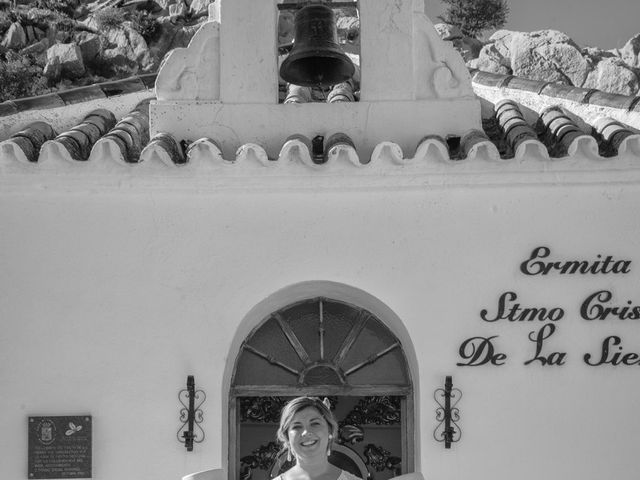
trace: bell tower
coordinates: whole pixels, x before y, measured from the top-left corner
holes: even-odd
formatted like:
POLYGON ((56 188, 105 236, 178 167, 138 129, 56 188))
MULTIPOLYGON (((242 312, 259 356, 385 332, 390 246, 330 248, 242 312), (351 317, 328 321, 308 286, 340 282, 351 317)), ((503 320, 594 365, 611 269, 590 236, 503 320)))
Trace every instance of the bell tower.
POLYGON ((430 135, 462 135, 471 130, 481 128, 480 103, 472 91, 470 75, 461 57, 451 45, 441 40, 425 12, 424 0, 359 0, 357 4, 360 20, 360 94, 358 102, 278 104, 278 51, 277 38, 278 0, 217 0, 210 7, 209 19, 195 35, 187 48, 177 49, 169 53, 162 65, 156 81, 156 100, 150 106, 151 134, 168 133, 177 139, 193 141, 205 137, 219 145, 225 160, 232 160, 237 149, 248 143, 260 145, 271 159, 276 159, 284 143, 293 136, 309 139, 319 136, 327 138, 339 134, 349 138, 362 161, 367 162, 376 145, 384 141, 394 142, 410 155, 424 137, 430 135))

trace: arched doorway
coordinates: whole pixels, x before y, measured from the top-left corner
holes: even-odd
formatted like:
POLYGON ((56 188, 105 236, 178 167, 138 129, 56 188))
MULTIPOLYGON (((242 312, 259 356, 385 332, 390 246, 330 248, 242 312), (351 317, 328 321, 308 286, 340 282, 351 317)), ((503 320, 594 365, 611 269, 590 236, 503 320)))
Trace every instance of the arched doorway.
POLYGON ((329 398, 340 427, 338 446, 330 461, 362 477, 383 480, 414 470, 414 425, 413 386, 406 358, 400 341, 382 321, 367 310, 346 302, 326 297, 319 297, 295 302, 267 315, 245 339, 240 348, 232 373, 229 403, 229 470, 232 478, 247 480, 268 480, 287 467, 279 453, 275 434, 281 408, 289 398, 305 394, 329 398))

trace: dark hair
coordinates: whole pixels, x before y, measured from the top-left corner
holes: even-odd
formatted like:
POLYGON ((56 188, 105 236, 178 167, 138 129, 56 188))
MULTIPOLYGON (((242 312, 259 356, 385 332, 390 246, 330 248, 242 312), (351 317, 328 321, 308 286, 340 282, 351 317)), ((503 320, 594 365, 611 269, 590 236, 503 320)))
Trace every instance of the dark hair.
POLYGON ((287 449, 288 430, 291 425, 294 415, 306 408, 311 407, 316 409, 328 424, 330 437, 329 444, 330 448, 338 432, 338 425, 329 407, 320 398, 316 397, 302 396, 289 401, 283 408, 281 414, 279 427, 277 433, 277 438, 283 444, 283 449, 287 449))

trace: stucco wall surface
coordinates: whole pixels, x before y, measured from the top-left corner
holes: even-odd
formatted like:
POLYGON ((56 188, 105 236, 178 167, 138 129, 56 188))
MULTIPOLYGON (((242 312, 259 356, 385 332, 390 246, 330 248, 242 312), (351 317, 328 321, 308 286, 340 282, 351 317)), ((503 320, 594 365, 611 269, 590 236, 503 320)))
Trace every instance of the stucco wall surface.
POLYGON ((24 187, 0 194, 0 315, 3 327, 0 336, 0 479, 27 479, 27 417, 31 415, 93 415, 93 479, 176 480, 187 473, 226 465, 228 377, 239 343, 268 309, 305 292, 329 293, 386 307, 390 327, 403 342, 411 366, 416 395, 416 467, 429 480, 491 479, 495 480, 636 479, 640 464, 636 450, 640 430, 638 365, 587 365, 584 353, 598 359, 604 338, 617 335, 625 352, 640 352, 640 321, 610 316, 604 320, 582 319, 579 307, 590 294, 604 290, 612 292, 611 305, 640 305, 640 225, 637 214, 640 185, 601 185, 458 187, 428 189, 282 190, 275 193, 159 191, 135 192, 126 188, 73 191, 24 187), (540 245, 550 248, 549 259, 628 260, 628 273, 524 275, 519 266, 540 245), (189 374, 208 396, 203 408, 206 440, 189 453, 175 438, 180 425, 177 395, 189 374), (462 439, 447 450, 432 437, 436 427, 434 393, 448 374, 464 394, 459 405, 462 439), (524 322, 482 320, 495 315, 503 293, 514 292, 522 305, 564 309, 562 319, 524 322), (503 353, 502 365, 461 366, 461 344, 473 337, 491 338, 496 353, 503 353), (528 337, 550 323, 555 331, 543 341, 541 356, 564 351, 563 365, 544 365, 534 358, 537 344, 528 337))

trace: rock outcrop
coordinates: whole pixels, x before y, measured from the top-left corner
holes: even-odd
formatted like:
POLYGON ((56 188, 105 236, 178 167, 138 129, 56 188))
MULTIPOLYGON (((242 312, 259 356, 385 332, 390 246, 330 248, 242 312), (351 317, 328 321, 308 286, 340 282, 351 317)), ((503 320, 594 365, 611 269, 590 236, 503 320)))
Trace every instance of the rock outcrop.
POLYGON ((46 54, 47 58, 47 63, 44 68, 44 75, 51 79, 56 80, 63 75, 69 78, 79 78, 85 74, 85 67, 82 58, 82 53, 79 47, 75 44, 55 44, 48 49, 46 54))
MULTIPOLYGON (((75 84, 101 82, 111 78, 119 78, 157 70, 165 54, 174 48, 185 47, 208 16, 209 7, 213 0, 96 0, 89 3, 75 0, 68 0, 64 11, 41 8, 42 3, 33 2, 23 2, 15 8, 0 10, 0 69, 5 68, 3 52, 17 52, 18 56, 9 55, 13 62, 10 68, 15 69, 27 67, 41 79, 40 83, 55 88, 55 84, 65 87, 75 84)), ((12 97, 11 92, 0 89, 0 102, 12 97)))
POLYGON ((13 22, 9 27, 4 36, 0 45, 7 49, 18 50, 24 48, 27 44, 27 38, 25 30, 21 24, 17 22, 13 22))
POLYGON ((628 66, 636 68, 640 68, 640 33, 630 39, 619 52, 621 58, 628 66))
POLYGON ((582 48, 564 33, 553 30, 544 30, 527 33, 504 30, 499 30, 493 34, 480 50, 477 57, 467 61, 468 66, 481 70, 503 74, 510 74, 520 77, 563 84, 585 88, 592 88, 609 92, 627 95, 637 95, 640 89, 640 62, 637 55, 640 50, 640 34, 632 38, 623 49, 615 53, 592 48, 582 48))
MULTIPOLYGON (((186 47, 207 16, 212 0, 95 0, 88 3, 71 0, 67 4, 67 13, 33 7, 37 2, 21 2, 16 11, 0 13, 0 55, 7 51, 18 52, 27 58, 21 62, 33 62, 29 66, 41 70, 51 86, 61 78, 77 82, 102 81, 114 75, 120 77, 157 70, 165 54, 175 48, 186 47), (97 20, 106 13, 112 14, 110 21, 101 25, 97 20), (83 80, 78 79, 83 75, 88 76, 83 80)), ((629 95, 640 95, 640 33, 631 38, 621 49, 606 51, 595 48, 582 48, 564 33, 553 30, 544 30, 527 33, 505 30, 496 31, 486 42, 464 36, 458 28, 442 23, 434 25, 438 34, 458 50, 469 67, 491 72, 629 95)), ((337 15, 338 33, 344 49, 349 54, 359 54, 359 19, 351 13, 339 10, 337 15)), ((278 45, 291 45, 294 34, 292 13, 283 11, 278 26, 278 45)))

